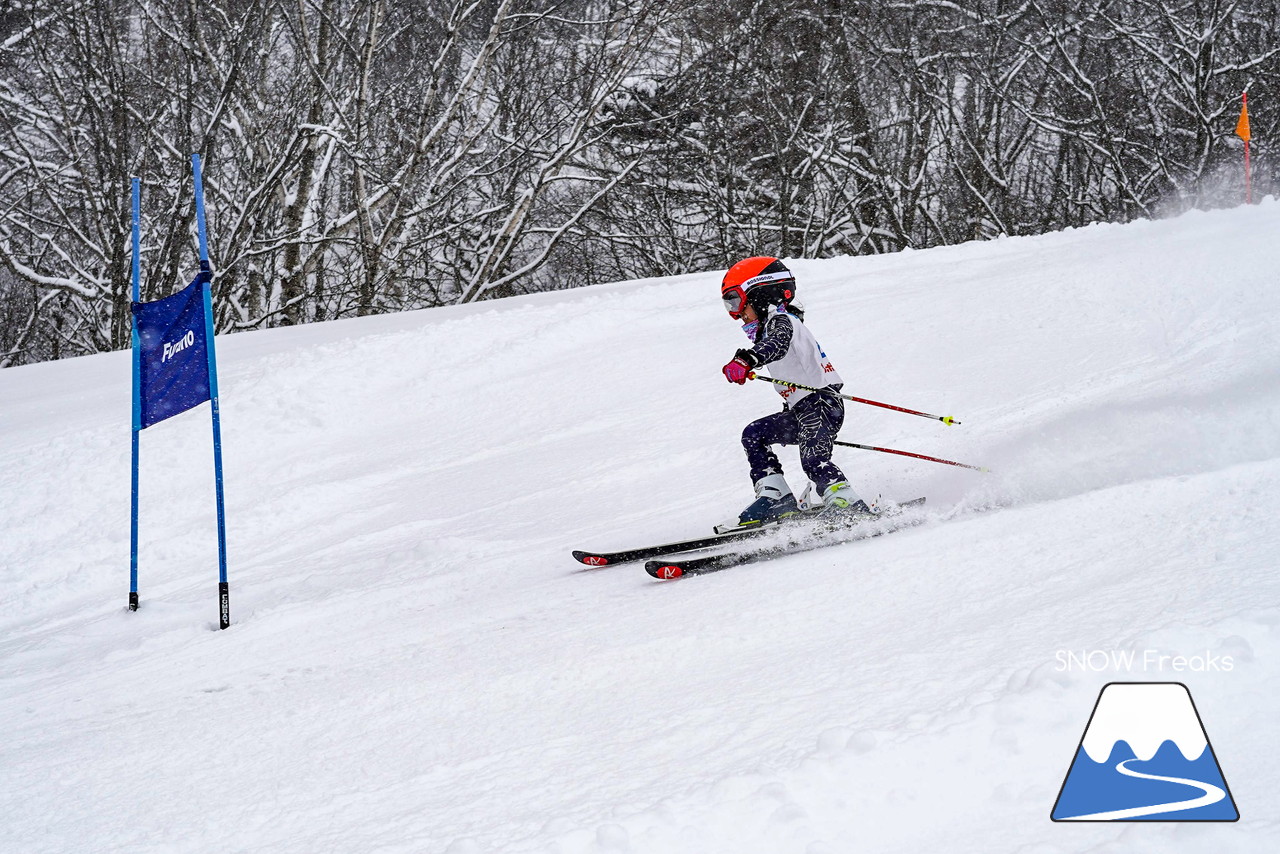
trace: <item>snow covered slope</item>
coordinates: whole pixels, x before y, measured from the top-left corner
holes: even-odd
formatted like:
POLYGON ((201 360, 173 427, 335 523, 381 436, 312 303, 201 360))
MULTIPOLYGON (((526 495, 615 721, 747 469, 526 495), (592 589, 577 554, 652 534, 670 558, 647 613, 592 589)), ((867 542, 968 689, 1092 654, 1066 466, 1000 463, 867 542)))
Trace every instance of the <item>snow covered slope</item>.
POLYGON ((959 417, 958 427, 851 404, 844 438, 991 466, 990 475, 849 449, 837 458, 865 495, 929 496, 933 522, 895 535, 672 583, 652 582, 636 564, 589 571, 570 561, 569 549, 619 547, 702 532, 751 498, 737 435, 743 423, 778 407, 771 387, 726 385, 718 369, 744 339, 719 306, 716 271, 409 314, 225 337, 219 340, 233 628, 215 631, 217 567, 207 405, 143 433, 141 611, 128 613, 130 360, 126 352, 0 372, 0 844, 2 852, 768 852, 1258 852, 1276 844, 1280 604, 1280 203, 1257 207, 880 257, 795 262, 810 324, 856 395, 959 417), (1128 679, 1186 682, 1242 815, 1238 824, 1053 824, 1048 817, 1101 685, 1128 679), (1082 671, 1071 662, 1093 661, 1132 653, 1133 663, 1082 671))

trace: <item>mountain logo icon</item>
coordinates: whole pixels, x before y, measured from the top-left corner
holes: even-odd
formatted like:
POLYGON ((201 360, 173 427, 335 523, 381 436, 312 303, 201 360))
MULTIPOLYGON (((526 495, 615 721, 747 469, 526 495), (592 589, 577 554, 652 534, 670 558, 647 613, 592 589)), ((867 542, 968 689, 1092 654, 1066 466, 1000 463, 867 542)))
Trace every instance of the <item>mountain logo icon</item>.
POLYGON ((1102 688, 1050 817, 1055 821, 1179 821, 1232 822, 1240 817, 1188 688, 1181 683, 1138 683, 1109 683, 1102 688))

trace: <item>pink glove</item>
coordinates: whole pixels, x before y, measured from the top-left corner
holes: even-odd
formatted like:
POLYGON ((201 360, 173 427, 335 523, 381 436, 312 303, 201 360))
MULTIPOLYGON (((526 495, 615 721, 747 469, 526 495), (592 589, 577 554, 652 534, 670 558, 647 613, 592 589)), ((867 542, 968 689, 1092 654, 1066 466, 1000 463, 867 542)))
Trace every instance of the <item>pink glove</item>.
POLYGON ((722 370, 726 378, 729 382, 741 385, 745 383, 751 370, 750 366, 740 358, 736 357, 725 365, 722 370))

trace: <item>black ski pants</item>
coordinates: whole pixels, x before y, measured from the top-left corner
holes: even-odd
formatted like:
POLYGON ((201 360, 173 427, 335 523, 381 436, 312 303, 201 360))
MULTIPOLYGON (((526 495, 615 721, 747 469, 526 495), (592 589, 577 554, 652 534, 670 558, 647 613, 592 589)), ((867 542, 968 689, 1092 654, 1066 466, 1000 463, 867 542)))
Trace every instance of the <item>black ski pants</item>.
POLYGON ((831 460, 835 438, 845 419, 844 401, 835 395, 824 393, 812 393, 787 409, 756 420, 747 425, 742 434, 742 443, 750 466, 753 483, 772 473, 782 473, 782 467, 770 445, 798 445, 803 471, 816 486, 819 496, 831 484, 845 480, 844 474, 831 460))

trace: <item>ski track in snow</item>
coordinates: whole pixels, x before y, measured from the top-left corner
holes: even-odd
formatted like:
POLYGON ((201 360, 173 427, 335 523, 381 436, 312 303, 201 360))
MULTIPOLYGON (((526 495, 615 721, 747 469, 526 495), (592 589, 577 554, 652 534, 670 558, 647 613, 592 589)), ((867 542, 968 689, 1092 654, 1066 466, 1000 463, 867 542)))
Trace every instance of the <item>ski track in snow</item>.
POLYGON ((1183 810, 1189 810, 1218 803, 1226 797, 1226 791, 1215 785, 1190 779, 1148 774, 1127 768, 1128 762, 1142 760, 1132 759, 1118 763, 1115 767, 1120 774, 1131 777, 1179 784, 1199 789, 1202 795, 1182 801, 1094 813, 1064 818, 1063 821, 1106 821, 1165 814, 1183 810))
MULTIPOLYGON (((927 494, 929 523, 882 537, 663 585, 636 564, 585 571, 569 558, 571 548, 618 548, 701 533, 751 497, 737 436, 743 424, 779 406, 769 387, 729 388, 718 370, 742 339, 718 305, 716 272, 218 339, 233 628, 216 632, 217 567, 208 407, 200 407, 142 434, 141 611, 128 614, 130 356, 119 353, 0 371, 0 851, 488 852, 768 852, 1259 852, 1280 836, 1265 808, 1278 784, 1274 714, 1280 682, 1280 377, 1279 204, 1250 208, 868 258, 794 262, 811 325, 855 395, 957 416, 957 428, 850 404, 843 438, 991 466, 991 476, 851 449, 836 457, 861 491, 901 499, 927 494), (1101 685, 1136 678, 1188 684, 1242 813, 1236 825, 1054 825, 1048 815, 1101 685), (1095 649, 1231 656, 1231 671, 1060 672, 1056 652, 1095 649)), ((798 486, 796 454, 781 454, 798 486)))

